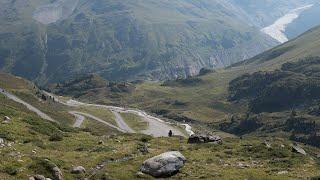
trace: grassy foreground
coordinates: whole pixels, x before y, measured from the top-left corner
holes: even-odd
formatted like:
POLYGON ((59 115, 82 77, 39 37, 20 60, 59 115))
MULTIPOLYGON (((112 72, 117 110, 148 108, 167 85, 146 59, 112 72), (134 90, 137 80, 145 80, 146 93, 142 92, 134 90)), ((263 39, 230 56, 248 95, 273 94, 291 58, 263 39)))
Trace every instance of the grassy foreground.
MULTIPOLYGON (((194 145, 186 144, 187 140, 179 137, 169 138, 155 138, 138 134, 130 135, 126 134, 114 136, 99 136, 82 129, 67 128, 42 120, 19 104, 0 96, 0 119, 9 116, 12 121, 8 124, 0 124, 0 137, 4 139, 6 145, 0 148, 0 178, 5 179, 26 179, 29 175, 42 174, 48 177, 52 177, 52 173, 43 165, 44 159, 48 159, 59 167, 62 171, 65 179, 82 179, 86 177, 93 179, 105 178, 114 179, 133 179, 138 178, 136 174, 142 162, 148 158, 170 150, 180 150, 188 160, 185 166, 174 178, 211 178, 228 179, 233 178, 260 179, 264 178, 273 179, 302 178, 319 176, 320 169, 319 160, 315 157, 320 153, 318 149, 307 146, 303 146, 309 155, 305 156, 291 152, 290 142, 279 138, 269 138, 272 145, 271 149, 266 148, 263 143, 264 139, 260 138, 245 137, 240 140, 236 138, 225 138, 223 145, 194 145), (70 174, 71 167, 79 165, 84 166, 87 170, 87 174, 79 175, 70 174), (89 170, 102 162, 106 162, 105 166, 97 171, 89 170), (148 147, 148 153, 141 150, 144 146, 148 147)), ((145 175, 148 179, 152 177, 145 175)))

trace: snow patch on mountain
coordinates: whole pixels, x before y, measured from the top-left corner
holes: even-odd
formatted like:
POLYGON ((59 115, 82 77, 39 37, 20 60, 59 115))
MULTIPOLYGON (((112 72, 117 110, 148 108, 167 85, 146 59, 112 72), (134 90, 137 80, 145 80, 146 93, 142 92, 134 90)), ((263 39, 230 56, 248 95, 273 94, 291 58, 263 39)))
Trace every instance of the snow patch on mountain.
POLYGON ((310 5, 303 6, 292 10, 288 13, 281 17, 273 23, 273 24, 262 29, 260 30, 264 33, 270 36, 281 43, 287 42, 288 41, 288 37, 285 34, 286 27, 296 19, 297 19, 302 12, 312 7, 314 5, 312 4, 308 4, 310 5))
POLYGON ((50 4, 38 7, 34 13, 33 15, 33 19, 43 24, 49 24, 54 23, 60 20, 68 18, 73 12, 77 6, 79 2, 79 0, 60 0, 50 4))

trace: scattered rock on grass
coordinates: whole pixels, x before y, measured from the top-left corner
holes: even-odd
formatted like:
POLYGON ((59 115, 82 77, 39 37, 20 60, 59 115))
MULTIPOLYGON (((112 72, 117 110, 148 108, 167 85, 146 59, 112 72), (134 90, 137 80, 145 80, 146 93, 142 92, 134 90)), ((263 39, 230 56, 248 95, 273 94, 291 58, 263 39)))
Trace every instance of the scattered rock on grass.
POLYGON ((6 124, 10 123, 11 119, 7 116, 4 116, 3 122, 1 123, 6 124))
POLYGON ((245 168, 250 168, 250 165, 242 163, 243 162, 238 162, 237 165, 237 167, 244 169, 245 168))
POLYGON ((188 143, 191 144, 209 143, 219 144, 222 143, 222 138, 220 136, 214 135, 211 136, 207 135, 199 135, 193 134, 195 135, 191 135, 188 140, 188 143))
POLYGON ((288 174, 288 171, 281 171, 276 174, 280 175, 288 174))
POLYGON ((58 180, 62 180, 63 179, 62 172, 57 166, 52 169, 53 173, 53 175, 54 179, 58 180))
POLYGON ((138 148, 139 151, 143 154, 148 154, 149 152, 148 145, 144 143, 145 144, 140 145, 138 148))
POLYGON ((271 149, 272 148, 271 143, 267 142, 269 141, 264 141, 265 146, 269 149, 271 149))
POLYGON ((4 121, 10 121, 12 119, 10 117, 6 116, 4 117, 4 121))
POLYGON ((146 175, 140 171, 136 173, 136 177, 141 178, 147 177, 146 176, 146 175))
POLYGON ((307 154, 304 149, 299 146, 300 145, 294 144, 292 146, 292 151, 298 153, 299 153, 303 155, 307 155, 307 154))
POLYGON ((59 168, 59 167, 49 160, 47 159, 44 160, 46 161, 49 166, 50 164, 51 169, 50 170, 52 173, 53 178, 56 180, 62 180, 63 178, 62 172, 59 168))
POLYGON ((170 151, 172 152, 167 152, 151 158, 143 162, 143 163, 140 169, 141 172, 148 174, 154 177, 169 177, 175 174, 183 167, 185 162, 186 162, 186 159, 180 152, 176 151, 170 151))
POLYGON ((41 175, 35 175, 31 177, 29 177, 29 180, 47 180, 47 178, 45 176, 41 175))
POLYGON ((71 173, 76 174, 81 174, 86 172, 86 169, 85 168, 81 166, 76 166, 78 167, 73 167, 71 171, 71 173))

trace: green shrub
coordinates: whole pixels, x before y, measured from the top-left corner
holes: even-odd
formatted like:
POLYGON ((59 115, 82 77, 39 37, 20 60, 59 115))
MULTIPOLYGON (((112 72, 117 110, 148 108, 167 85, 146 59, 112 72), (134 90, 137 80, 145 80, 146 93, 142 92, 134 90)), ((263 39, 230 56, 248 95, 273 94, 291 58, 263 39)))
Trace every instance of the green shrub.
POLYGON ((7 139, 5 140, 11 141, 15 141, 15 137, 11 134, 7 132, 0 132, 0 138, 7 139))
POLYGON ((311 180, 320 180, 320 174, 319 176, 311 177, 311 180))
POLYGON ((41 140, 39 139, 35 139, 37 140, 33 140, 32 143, 34 145, 40 148, 45 149, 46 149, 45 143, 41 140))
POLYGON ((90 152, 108 152, 113 150, 113 148, 109 146, 106 146, 102 145, 104 146, 98 146, 92 149, 90 152))
POLYGON ((202 68, 199 73, 199 76, 203 76, 214 72, 214 70, 213 69, 203 68, 202 68))
POLYGON ((258 72, 251 74, 247 74, 239 77, 231 81, 229 85, 229 100, 231 101, 248 100, 251 112, 259 113, 262 112, 276 112, 290 109, 304 105, 311 105, 316 102, 320 99, 320 81, 318 77, 308 76, 298 73, 286 71, 277 70, 272 72, 258 72))
POLYGON ((152 139, 151 136, 144 135, 144 136, 140 138, 140 141, 146 143, 150 141, 152 139))
POLYGON ((60 133, 56 133, 52 135, 51 135, 49 139, 51 141, 62 141, 63 139, 63 135, 60 133))
POLYGON ((166 81, 161 85, 164 86, 193 86, 198 85, 204 82, 203 81, 203 80, 199 78, 195 77, 186 77, 188 78, 183 79, 185 78, 179 78, 175 80, 170 80, 166 81))
POLYGON ((59 129, 59 125, 51 122, 44 121, 41 119, 31 117, 27 117, 29 118, 24 119, 24 121, 31 125, 31 129, 37 132, 45 135, 49 135, 50 136, 54 134, 61 133, 61 130, 59 129))
POLYGON ((10 175, 17 175, 19 171, 19 167, 15 166, 8 166, 4 168, 4 172, 10 175))

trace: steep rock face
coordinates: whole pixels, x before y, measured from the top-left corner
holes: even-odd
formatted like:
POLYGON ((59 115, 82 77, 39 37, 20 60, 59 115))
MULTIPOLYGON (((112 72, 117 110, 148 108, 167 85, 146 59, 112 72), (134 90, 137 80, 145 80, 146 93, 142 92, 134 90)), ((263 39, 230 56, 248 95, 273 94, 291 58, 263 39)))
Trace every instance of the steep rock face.
POLYGON ((59 0, 55 2, 50 4, 38 7, 36 11, 34 12, 33 17, 34 19, 43 24, 48 24, 56 22, 59 20, 67 18, 71 15, 77 6, 79 2, 79 0, 59 0))

